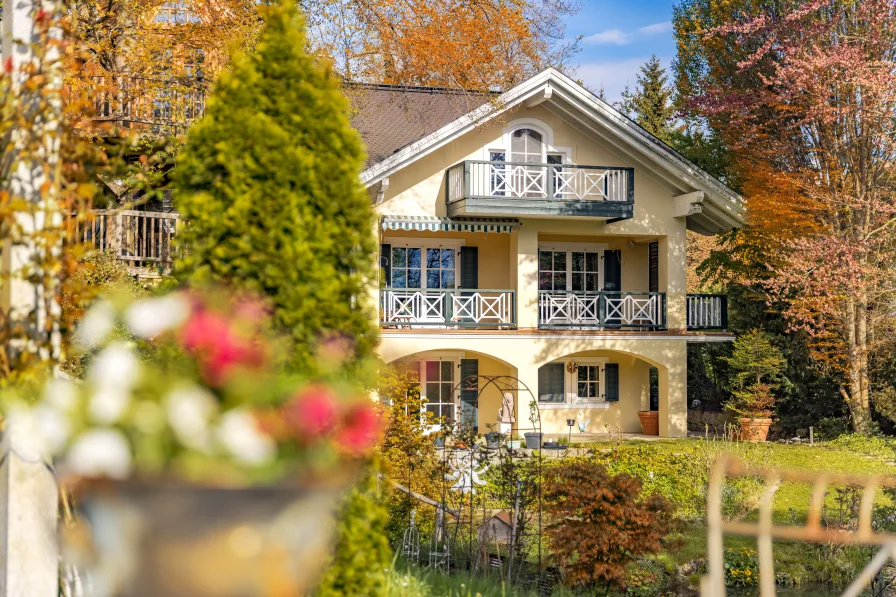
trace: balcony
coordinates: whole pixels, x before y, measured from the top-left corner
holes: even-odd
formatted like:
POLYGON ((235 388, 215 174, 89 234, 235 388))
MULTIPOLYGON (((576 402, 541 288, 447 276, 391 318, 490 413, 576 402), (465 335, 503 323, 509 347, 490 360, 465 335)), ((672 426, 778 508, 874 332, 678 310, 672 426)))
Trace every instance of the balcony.
POLYGON ((639 329, 654 330, 666 329, 666 293, 652 292, 618 292, 608 291, 596 292, 540 291, 539 296, 539 328, 639 329))
POLYGON ((479 289, 475 290, 453 289, 408 289, 386 288, 381 293, 381 325, 385 327, 412 327, 425 326, 463 328, 499 328, 516 326, 516 303, 514 290, 493 290, 479 289))
POLYGON ((78 231, 79 241, 96 250, 112 252, 118 260, 126 264, 133 273, 139 275, 156 275, 160 272, 169 272, 175 258, 173 240, 182 224, 179 214, 130 210, 94 210, 85 222, 79 223, 81 227, 78 231))
POLYGON ((686 303, 687 325, 688 330, 727 330, 728 323, 727 296, 716 294, 688 294, 686 303))
POLYGON ((631 218, 633 214, 634 190, 634 172, 632 168, 589 166, 582 165, 479 161, 466 160, 451 167, 446 172, 446 195, 448 216, 545 216, 592 217, 615 220, 631 218))

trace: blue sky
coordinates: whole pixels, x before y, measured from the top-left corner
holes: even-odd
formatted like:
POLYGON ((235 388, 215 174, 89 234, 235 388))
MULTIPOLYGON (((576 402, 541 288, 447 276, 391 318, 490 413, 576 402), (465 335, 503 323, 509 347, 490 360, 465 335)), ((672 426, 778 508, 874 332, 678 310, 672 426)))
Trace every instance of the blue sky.
POLYGON ((676 3, 670 0, 583 0, 583 9, 576 15, 567 19, 567 35, 571 38, 580 35, 584 37, 580 43, 582 50, 572 60, 572 65, 579 65, 574 74, 595 92, 603 85, 608 100, 617 101, 626 83, 633 86, 636 82, 635 75, 639 67, 653 54, 657 54, 667 71, 676 52, 671 27, 672 6, 676 3))

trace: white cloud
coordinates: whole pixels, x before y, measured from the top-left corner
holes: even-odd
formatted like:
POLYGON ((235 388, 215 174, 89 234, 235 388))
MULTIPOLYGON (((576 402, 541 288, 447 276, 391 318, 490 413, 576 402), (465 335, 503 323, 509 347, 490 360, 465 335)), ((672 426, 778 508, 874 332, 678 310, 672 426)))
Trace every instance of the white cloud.
MULTIPOLYGON (((639 68, 648 60, 649 56, 626 58, 618 60, 596 61, 582 64, 576 69, 575 78, 579 79, 591 90, 596 94, 603 86, 607 102, 613 103, 620 100, 622 92, 626 85, 632 87, 636 86, 639 68)), ((672 58, 660 56, 660 63, 667 68, 672 58)))
POLYGON ((644 35, 658 35, 672 31, 672 25, 671 21, 665 21, 645 26, 638 29, 638 32, 644 35))
POLYGON ((619 29, 610 29, 585 37, 583 41, 587 43, 610 45, 625 45, 631 42, 631 36, 619 29))

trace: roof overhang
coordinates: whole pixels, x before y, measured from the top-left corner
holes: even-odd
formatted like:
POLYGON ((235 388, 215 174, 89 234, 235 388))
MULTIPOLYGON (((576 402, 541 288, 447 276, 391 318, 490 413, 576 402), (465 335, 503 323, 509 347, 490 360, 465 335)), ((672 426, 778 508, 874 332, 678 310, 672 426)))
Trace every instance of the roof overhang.
POLYGON ((369 187, 481 125, 520 105, 541 105, 594 137, 607 141, 613 148, 657 178, 677 197, 694 193, 703 193, 698 209, 690 210, 686 216, 689 228, 705 234, 713 234, 744 226, 744 203, 739 195, 562 73, 554 69, 547 69, 502 94, 493 102, 485 104, 434 132, 412 143, 363 171, 361 181, 369 187))

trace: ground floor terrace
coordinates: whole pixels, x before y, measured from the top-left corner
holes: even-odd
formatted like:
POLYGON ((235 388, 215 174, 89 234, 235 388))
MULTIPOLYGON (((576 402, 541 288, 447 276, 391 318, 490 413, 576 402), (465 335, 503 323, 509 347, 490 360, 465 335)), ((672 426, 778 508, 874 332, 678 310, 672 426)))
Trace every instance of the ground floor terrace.
MULTIPOLYGON (((512 432, 522 436, 527 431, 539 430, 547 436, 565 436, 570 432, 596 434, 642 432, 639 411, 658 411, 660 437, 685 437, 687 433, 687 390, 686 347, 689 337, 683 334, 619 334, 614 336, 567 332, 561 334, 525 333, 481 333, 443 330, 439 332, 385 330, 379 350, 384 362, 406 364, 419 373, 421 393, 428 401, 428 410, 438 417, 477 427, 480 433, 499 428, 499 413, 505 401, 504 393, 511 393, 514 417, 512 432), (499 383, 489 383, 492 378, 502 378, 499 383)), ((720 335, 699 337, 701 341, 726 341, 731 338, 720 335)))

